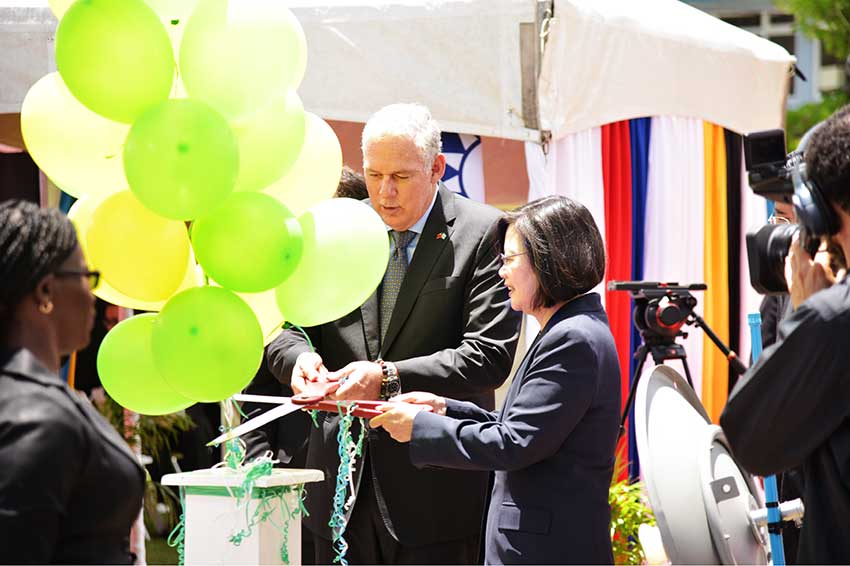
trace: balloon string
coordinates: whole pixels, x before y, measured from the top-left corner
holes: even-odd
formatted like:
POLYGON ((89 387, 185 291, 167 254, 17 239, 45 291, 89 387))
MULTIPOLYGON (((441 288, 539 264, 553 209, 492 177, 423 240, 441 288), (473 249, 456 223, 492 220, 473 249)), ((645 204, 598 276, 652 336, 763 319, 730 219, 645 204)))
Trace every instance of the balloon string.
POLYGON ((253 514, 250 513, 250 504, 254 491, 256 481, 262 477, 271 475, 274 461, 270 456, 262 456, 243 468, 244 478, 242 484, 235 494, 237 507, 244 506, 246 527, 227 539, 238 547, 245 538, 250 537, 256 524, 267 521, 273 511, 270 499, 277 496, 277 490, 270 488, 266 489, 254 510, 253 514))
POLYGON ((346 513, 354 503, 356 496, 354 485, 354 474, 356 470, 356 459, 361 455, 366 428, 364 419, 360 418, 360 434, 356 444, 351 433, 351 427, 355 417, 351 414, 356 406, 355 402, 343 407, 341 403, 337 401, 337 408, 340 414, 340 423, 337 437, 340 462, 336 479, 336 486, 333 501, 333 510, 329 525, 332 530, 332 540, 336 555, 333 562, 348 566, 345 556, 349 547, 343 535, 347 524, 346 513), (347 496, 347 489, 351 488, 351 496, 347 496))
POLYGON ((178 521, 174 528, 168 536, 166 540, 168 546, 172 548, 177 547, 178 561, 179 566, 185 566, 185 514, 185 486, 180 486, 180 495, 181 513, 178 521))
POLYGON ((309 336, 305 330, 300 326, 290 322, 285 322, 283 326, 284 330, 292 328, 296 330, 302 334, 306 341, 308 345, 310 352, 315 352, 314 346, 309 336))
MULTIPOLYGON (((305 330, 300 326, 290 322, 286 322, 282 325, 285 330, 294 329, 301 333, 305 339, 308 345, 310 352, 315 352, 315 348, 309 336, 305 330)), ((319 428, 318 417, 318 410, 309 410, 315 428, 319 428)))
MULTIPOLYGON (((246 451, 245 441, 240 438, 236 438, 230 440, 225 443, 225 451, 223 456, 223 460, 230 469, 237 470, 241 468, 244 462, 246 451)), ((224 422, 220 428, 222 432, 228 431, 233 428, 236 418, 235 413, 239 411, 237 403, 231 398, 221 402, 224 422)))

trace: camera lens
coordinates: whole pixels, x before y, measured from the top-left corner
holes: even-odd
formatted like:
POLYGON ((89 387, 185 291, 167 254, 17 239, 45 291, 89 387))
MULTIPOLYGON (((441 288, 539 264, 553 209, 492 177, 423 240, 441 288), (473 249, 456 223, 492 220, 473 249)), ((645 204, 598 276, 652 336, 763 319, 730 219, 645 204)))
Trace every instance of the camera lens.
POLYGON ((799 230, 799 226, 795 224, 769 224, 761 227, 758 231, 748 233, 746 239, 749 268, 752 286, 760 293, 769 294, 788 293, 784 272, 784 264, 794 235, 799 230))

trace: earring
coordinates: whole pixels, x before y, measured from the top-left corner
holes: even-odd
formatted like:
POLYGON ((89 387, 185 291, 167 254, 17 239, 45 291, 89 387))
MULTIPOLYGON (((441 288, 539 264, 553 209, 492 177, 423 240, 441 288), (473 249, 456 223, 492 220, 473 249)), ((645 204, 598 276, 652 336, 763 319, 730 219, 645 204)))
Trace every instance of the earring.
POLYGON ((54 306, 52 302, 48 299, 46 302, 39 304, 39 310, 42 314, 49 315, 53 310, 54 306))

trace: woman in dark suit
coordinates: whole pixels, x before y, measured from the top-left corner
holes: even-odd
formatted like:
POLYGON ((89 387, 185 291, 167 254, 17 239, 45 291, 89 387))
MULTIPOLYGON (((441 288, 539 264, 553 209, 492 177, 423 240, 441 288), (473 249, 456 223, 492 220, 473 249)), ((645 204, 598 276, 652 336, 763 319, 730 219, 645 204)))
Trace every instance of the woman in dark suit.
POLYGON ((565 197, 549 197, 529 203, 498 221, 503 250, 500 274, 509 291, 512 308, 535 317, 542 328, 518 369, 500 411, 488 412, 477 406, 420 392, 408 393, 381 407, 385 414, 371 419, 372 427, 383 427, 399 442, 410 442, 410 458, 415 465, 496 471, 486 525, 485 562, 489 564, 528 563, 613 563, 608 494, 613 469, 620 403, 619 365, 615 346, 599 296, 589 291, 602 280, 605 265, 603 240, 587 208, 565 197))
POLYGON ((91 288, 97 284, 99 273, 90 271, 83 258, 72 224, 60 211, 43 209, 24 201, 0 202, 0 563, 131 564, 135 560, 129 550, 129 529, 141 510, 145 474, 122 439, 89 403, 71 390, 58 375, 61 357, 87 345, 95 313, 91 288))

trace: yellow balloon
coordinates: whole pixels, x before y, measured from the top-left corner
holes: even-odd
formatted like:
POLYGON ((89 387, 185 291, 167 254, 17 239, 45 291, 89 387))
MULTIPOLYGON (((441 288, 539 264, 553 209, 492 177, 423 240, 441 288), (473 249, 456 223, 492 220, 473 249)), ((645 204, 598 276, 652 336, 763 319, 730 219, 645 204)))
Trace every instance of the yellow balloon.
MULTIPOLYGON (((144 0, 157 14, 166 26, 173 43, 175 47, 179 46, 179 36, 182 35, 182 29, 186 21, 200 0, 144 0), (179 29, 179 35, 175 36, 172 32, 179 29)), ((47 0, 51 10, 59 21, 67 10, 76 0, 47 0)), ((303 70, 300 76, 303 77, 303 70)), ((304 64, 306 65, 306 55, 304 64)))
MULTIPOLYGON (((89 257, 85 244, 95 211, 102 199, 97 199, 90 197, 85 197, 76 201, 69 209, 68 216, 75 226, 84 256, 89 264, 93 265, 89 257)), ((168 300, 154 301, 145 301, 128 296, 111 286, 105 279, 101 278, 98 287, 92 292, 98 297, 111 304, 139 310, 159 312, 168 300)), ((194 287, 201 286, 203 282, 203 278, 192 254, 190 252, 183 280, 175 293, 194 287)))
MULTIPOLYGON (((201 0, 144 0, 146 4, 152 8, 169 31, 170 36, 172 31, 176 30, 180 30, 181 34, 186 22, 201 0)), ((174 46, 179 46, 179 40, 174 46)))
POLYGON ((301 100, 294 91, 287 91, 258 111, 245 118, 229 122, 239 144, 239 170, 234 191, 258 191, 283 177, 296 162, 304 144, 307 121, 301 100))
POLYGON ((333 196, 340 180, 342 167, 342 153, 339 141, 335 133, 326 122, 314 114, 307 112, 306 132, 303 146, 297 160, 283 177, 267 187, 262 191, 278 199, 292 211, 295 215, 299 215, 315 205, 333 196))
POLYGON ((308 53, 308 48, 306 38, 302 26, 298 25, 296 28, 297 42, 302 47, 296 50, 297 57, 295 65, 295 70, 294 74, 295 80, 291 88, 292 90, 296 90, 302 82, 306 72, 308 53))
POLYGON ((386 228, 380 216, 369 206, 362 202, 347 198, 333 198, 318 204, 299 216, 304 238, 302 258, 294 272, 275 289, 279 308, 289 322, 303 326, 314 326, 338 319, 362 305, 372 294, 381 282, 389 260, 389 242, 386 228))
POLYGON ((23 103, 21 111, 21 129, 27 150, 42 171, 62 190, 76 197, 87 195, 102 197, 128 188, 123 167, 123 147, 130 125, 115 122, 96 114, 78 102, 66 87, 59 74, 54 72, 44 76, 30 88, 23 103))
POLYGON ((164 306, 171 297, 187 289, 202 286, 204 282, 198 277, 197 266, 193 258, 190 257, 183 279, 179 286, 167 299, 159 301, 145 301, 132 298, 118 291, 112 287, 104 279, 99 283, 98 287, 93 293, 98 297, 109 303, 116 305, 145 311, 156 312, 161 311, 164 306))
POLYGON ((264 345, 268 345, 275 338, 280 334, 284 322, 284 318, 278 307, 276 298, 275 289, 270 290, 258 293, 234 293, 245 301, 254 313, 261 327, 264 345))
MULTIPOLYGON (((168 34, 176 60, 186 22, 201 0, 144 0, 147 5, 152 8, 159 17, 168 34)), ((178 75, 172 88, 171 98, 186 98, 185 90, 178 75)))
POLYGON ((76 0, 48 0, 49 8, 59 21, 68 9, 76 0))
POLYGON ((130 191, 122 191, 103 200, 95 209, 86 239, 86 246, 93 267, 101 271, 103 279, 122 294, 132 298, 147 302, 165 301, 175 293, 185 279, 190 256, 189 237, 184 223, 158 216, 143 206, 130 191))

